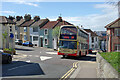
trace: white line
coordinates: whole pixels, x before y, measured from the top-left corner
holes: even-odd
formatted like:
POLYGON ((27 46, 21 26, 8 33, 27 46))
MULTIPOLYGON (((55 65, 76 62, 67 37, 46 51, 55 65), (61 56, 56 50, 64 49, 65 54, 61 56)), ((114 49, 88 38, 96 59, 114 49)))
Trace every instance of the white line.
POLYGON ((30 62, 30 60, 25 61, 28 62, 30 62))
POLYGON ((13 70, 19 68, 24 67, 28 65, 30 64, 28 64, 26 65, 21 66, 17 67, 15 67, 7 70, 10 70, 8 71, 13 70))

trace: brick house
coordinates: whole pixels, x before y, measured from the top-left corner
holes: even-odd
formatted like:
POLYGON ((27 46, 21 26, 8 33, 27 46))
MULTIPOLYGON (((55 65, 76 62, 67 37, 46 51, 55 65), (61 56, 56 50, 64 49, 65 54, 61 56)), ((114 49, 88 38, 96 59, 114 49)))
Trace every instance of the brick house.
POLYGON ((120 18, 117 19, 104 27, 107 29, 107 45, 106 43, 107 47, 107 51, 110 52, 115 51, 120 52, 120 18))

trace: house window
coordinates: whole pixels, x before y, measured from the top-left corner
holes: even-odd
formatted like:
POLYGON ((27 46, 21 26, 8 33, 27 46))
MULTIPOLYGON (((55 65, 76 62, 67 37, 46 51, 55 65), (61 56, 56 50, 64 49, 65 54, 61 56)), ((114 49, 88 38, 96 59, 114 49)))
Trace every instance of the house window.
POLYGON ((116 44, 115 47, 115 51, 120 51, 120 44, 116 44))
POLYGON ((115 31, 115 36, 120 36, 120 28, 116 28, 115 31))
POLYGON ((38 27, 33 27, 33 32, 38 32, 38 27))
POLYGON ((48 45, 48 39, 45 39, 45 45, 48 45))
POLYGON ((33 36, 33 41, 38 41, 38 36, 33 36))
POLYGON ((92 43, 94 43, 94 37, 92 37, 92 43))
POLYGON ((27 40, 27 36, 25 34, 24 36, 24 40, 27 40))
POLYGON ((19 27, 15 26, 15 30, 17 30, 17 28, 19 27))
POLYGON ((44 32, 45 35, 48 35, 48 29, 45 29, 44 32))
POLYGON ((10 26, 10 32, 12 32, 12 26, 10 26))
POLYGON ((24 32, 28 31, 27 30, 27 27, 24 27, 24 32))

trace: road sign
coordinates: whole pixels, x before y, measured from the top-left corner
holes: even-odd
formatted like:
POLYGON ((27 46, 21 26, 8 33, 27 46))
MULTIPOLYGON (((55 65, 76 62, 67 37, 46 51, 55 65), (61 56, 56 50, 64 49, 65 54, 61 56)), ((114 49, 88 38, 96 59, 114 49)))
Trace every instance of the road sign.
POLYGON ((10 38, 14 38, 14 34, 12 33, 10 33, 10 38))

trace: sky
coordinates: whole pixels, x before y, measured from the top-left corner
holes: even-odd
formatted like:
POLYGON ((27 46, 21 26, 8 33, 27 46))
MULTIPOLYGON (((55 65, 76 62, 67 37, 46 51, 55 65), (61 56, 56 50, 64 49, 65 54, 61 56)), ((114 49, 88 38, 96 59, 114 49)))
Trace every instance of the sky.
POLYGON ((2 16, 6 16, 8 17, 9 15, 14 16, 24 16, 26 14, 31 14, 32 17, 36 16, 40 16, 41 19, 47 18, 52 21, 57 20, 58 16, 62 15, 63 20, 67 21, 77 26, 81 26, 81 25, 86 29, 90 29, 94 31, 102 31, 107 30, 103 27, 105 26, 111 22, 118 18, 118 11, 117 6, 114 5, 110 3, 106 2, 95 1, 91 2, 85 1, 87 2, 80 1, 76 1, 58 2, 52 1, 54 2, 36 1, 20 1, 15 0, 14 2, 10 1, 4 1, 1 3, 1 7, 2 7, 0 11, 0 15, 2 16))

